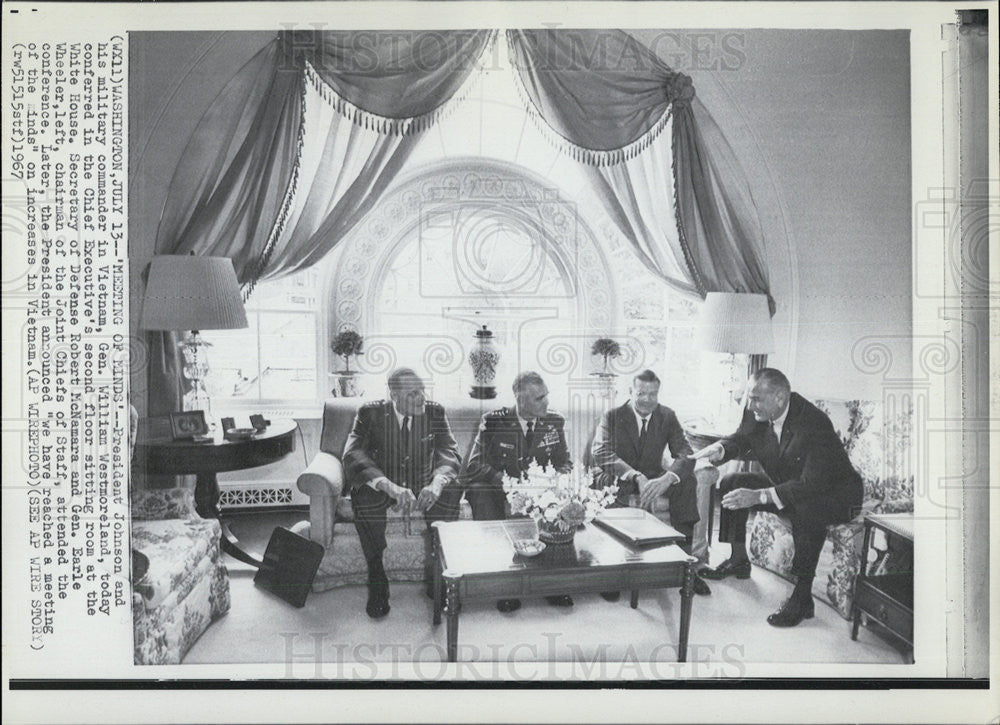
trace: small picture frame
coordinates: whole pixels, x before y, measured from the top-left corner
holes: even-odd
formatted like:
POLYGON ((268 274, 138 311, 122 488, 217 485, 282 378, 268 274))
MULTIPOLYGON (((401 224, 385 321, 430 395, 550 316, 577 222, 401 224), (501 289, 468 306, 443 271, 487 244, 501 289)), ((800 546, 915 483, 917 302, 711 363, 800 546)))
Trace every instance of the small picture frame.
POLYGON ((176 412, 169 413, 172 440, 186 440, 204 436, 208 433, 208 427, 203 410, 176 412))

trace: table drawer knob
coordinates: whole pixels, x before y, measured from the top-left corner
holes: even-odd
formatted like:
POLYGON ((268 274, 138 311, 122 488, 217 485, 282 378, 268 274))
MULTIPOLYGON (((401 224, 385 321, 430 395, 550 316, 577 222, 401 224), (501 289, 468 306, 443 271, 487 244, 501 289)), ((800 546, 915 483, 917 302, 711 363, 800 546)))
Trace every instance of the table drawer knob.
POLYGON ((877 609, 876 616, 881 621, 885 622, 887 618, 887 610, 885 604, 880 604, 877 609))

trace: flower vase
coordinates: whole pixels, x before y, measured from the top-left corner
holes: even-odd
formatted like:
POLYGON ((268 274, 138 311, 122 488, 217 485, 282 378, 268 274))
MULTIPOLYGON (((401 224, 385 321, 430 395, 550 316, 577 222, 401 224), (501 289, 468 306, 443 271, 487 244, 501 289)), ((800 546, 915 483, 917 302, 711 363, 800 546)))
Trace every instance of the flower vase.
POLYGON ((560 529, 558 525, 554 523, 548 522, 543 519, 538 521, 539 539, 547 544, 567 544, 573 542, 576 531, 576 527, 572 526, 567 530, 560 529))

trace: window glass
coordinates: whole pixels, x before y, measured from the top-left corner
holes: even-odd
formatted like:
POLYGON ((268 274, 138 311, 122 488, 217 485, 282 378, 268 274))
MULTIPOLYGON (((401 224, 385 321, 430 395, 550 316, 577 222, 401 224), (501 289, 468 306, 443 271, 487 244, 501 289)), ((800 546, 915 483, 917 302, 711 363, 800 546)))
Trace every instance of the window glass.
POLYGON ((317 397, 320 362, 318 344, 322 265, 278 280, 258 283, 246 304, 248 328, 237 330, 217 330, 203 331, 203 337, 213 345, 208 354, 211 367, 208 385, 215 413, 224 413, 228 407, 260 401, 281 403, 291 401, 314 401, 317 397))

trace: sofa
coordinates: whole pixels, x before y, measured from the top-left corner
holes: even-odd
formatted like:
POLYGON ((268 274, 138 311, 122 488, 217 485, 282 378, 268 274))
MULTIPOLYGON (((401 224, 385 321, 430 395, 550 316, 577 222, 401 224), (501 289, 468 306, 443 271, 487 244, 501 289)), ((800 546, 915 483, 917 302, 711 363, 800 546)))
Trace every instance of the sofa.
MULTIPOLYGON (((859 400, 839 401, 821 399, 812 401, 828 415, 843 443, 852 463, 864 480, 864 500, 861 513, 849 523, 829 527, 813 586, 814 597, 831 605, 846 619, 850 618, 854 581, 859 570, 866 513, 893 513, 913 511, 913 481, 910 454, 911 410, 895 410, 887 417, 880 403, 859 400)), ((789 521, 778 514, 758 511, 748 522, 749 555, 753 563, 789 579, 794 549, 789 521)))
MULTIPOLYGON (((367 582, 367 570, 359 539, 353 524, 353 514, 349 498, 346 494, 341 458, 357 407, 364 401, 358 398, 332 398, 325 401, 319 450, 308 466, 297 479, 297 487, 309 497, 309 519, 292 526, 293 531, 322 545, 325 553, 313 584, 313 591, 324 591, 337 586, 367 582)), ((386 571, 391 581, 423 581, 425 574, 425 524, 420 513, 415 513, 409 522, 390 517, 386 533, 387 548, 383 558, 386 571)), ((464 460, 469 454, 483 414, 502 405, 502 400, 482 401, 467 400, 454 404, 444 403, 450 425, 464 460)), ((601 410, 581 405, 579 410, 562 411, 567 417, 567 440, 572 458, 578 465, 589 460, 589 448, 601 410)), ((715 468, 699 471, 699 489, 710 486, 718 476, 715 468)), ((463 498, 459 518, 471 518, 471 510, 463 498)), ((668 512, 657 511, 658 516, 669 520, 668 512)))
MULTIPOLYGON (((218 520, 201 518, 195 511, 193 489, 178 486, 164 489, 134 489, 131 493, 132 539, 134 664, 178 664, 208 626, 230 609, 229 573, 221 560, 221 527, 218 520)), ((132 442, 134 441, 136 417, 133 412, 132 442)))

